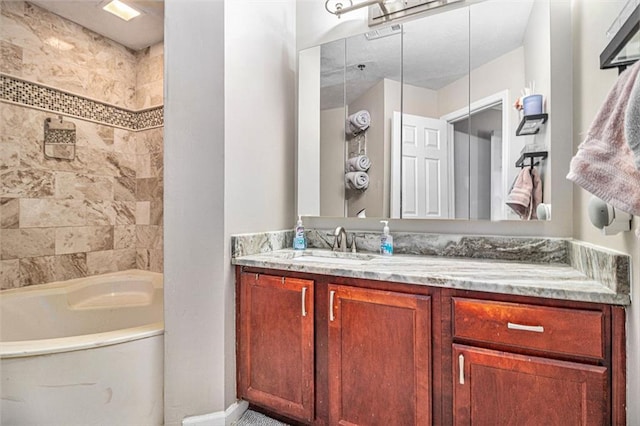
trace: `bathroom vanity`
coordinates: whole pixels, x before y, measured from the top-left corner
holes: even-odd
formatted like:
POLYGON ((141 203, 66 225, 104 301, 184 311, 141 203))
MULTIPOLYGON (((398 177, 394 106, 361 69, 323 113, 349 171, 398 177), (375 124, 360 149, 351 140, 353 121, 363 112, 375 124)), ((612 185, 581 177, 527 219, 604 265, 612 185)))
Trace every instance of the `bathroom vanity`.
POLYGON ((408 255, 385 257, 369 254, 337 254, 327 250, 279 250, 256 254, 236 253, 237 285, 238 397, 267 411, 304 424, 344 425, 401 425, 494 424, 498 418, 505 424, 580 424, 591 425, 625 424, 625 360, 624 307, 628 302, 628 257, 602 252, 569 240, 556 240, 552 244, 565 245, 564 262, 531 263, 515 260, 460 258, 408 255), (581 256, 584 264, 600 265, 597 280, 580 271, 581 256))

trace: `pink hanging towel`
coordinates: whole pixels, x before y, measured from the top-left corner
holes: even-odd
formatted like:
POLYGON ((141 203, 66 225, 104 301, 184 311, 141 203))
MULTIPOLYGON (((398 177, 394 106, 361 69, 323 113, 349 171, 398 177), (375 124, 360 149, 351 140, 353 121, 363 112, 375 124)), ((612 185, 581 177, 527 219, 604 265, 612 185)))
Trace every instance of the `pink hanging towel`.
POLYGON ((568 179, 615 207, 635 215, 640 215, 640 172, 635 166, 634 157, 625 138, 625 116, 630 95, 640 69, 640 60, 621 74, 597 114, 587 134, 586 138, 578 148, 578 151, 571 161, 568 179))

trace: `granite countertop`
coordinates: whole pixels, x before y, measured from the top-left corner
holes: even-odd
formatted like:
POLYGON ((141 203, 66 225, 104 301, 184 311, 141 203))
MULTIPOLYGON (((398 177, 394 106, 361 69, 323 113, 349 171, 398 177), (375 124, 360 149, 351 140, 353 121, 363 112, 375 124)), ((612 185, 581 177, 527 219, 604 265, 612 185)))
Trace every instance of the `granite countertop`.
POLYGON ((369 253, 335 253, 328 249, 316 248, 299 251, 277 247, 257 252, 234 250, 233 265, 333 276, 367 279, 410 284, 507 294, 622 305, 627 305, 631 302, 628 285, 628 266, 626 258, 616 253, 602 252, 578 242, 575 248, 572 240, 566 240, 568 248, 564 260, 551 262, 531 262, 527 260, 513 260, 406 254, 387 256, 369 253), (611 277, 602 274, 603 265, 608 267, 611 277), (575 262, 569 257, 579 257, 575 262))

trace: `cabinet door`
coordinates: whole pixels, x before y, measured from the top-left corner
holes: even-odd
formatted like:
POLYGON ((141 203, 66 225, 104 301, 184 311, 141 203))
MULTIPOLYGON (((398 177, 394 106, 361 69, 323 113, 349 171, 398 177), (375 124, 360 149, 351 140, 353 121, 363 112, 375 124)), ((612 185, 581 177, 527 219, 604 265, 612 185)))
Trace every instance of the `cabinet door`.
POLYGON ((454 380, 454 425, 559 425, 563 426, 578 425, 599 425, 608 424, 607 395, 607 369, 603 367, 495 351, 453 344, 454 380))
POLYGON ((431 421, 431 314, 430 297, 364 289, 329 284, 329 383, 330 425, 428 425, 431 421))
POLYGON ((313 281, 265 275, 243 273, 241 277, 241 286, 239 324, 239 345, 238 349, 239 367, 238 390, 239 396, 253 403, 287 416, 305 421, 311 421, 313 417, 314 373, 314 334, 313 330, 314 318, 313 281))

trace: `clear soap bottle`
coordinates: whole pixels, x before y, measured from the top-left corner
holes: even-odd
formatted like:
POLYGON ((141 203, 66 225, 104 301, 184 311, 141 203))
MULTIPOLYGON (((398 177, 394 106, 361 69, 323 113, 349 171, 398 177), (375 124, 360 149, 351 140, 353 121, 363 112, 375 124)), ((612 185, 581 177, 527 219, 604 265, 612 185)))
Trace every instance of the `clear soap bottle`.
POLYGON ((304 250, 307 248, 307 244, 304 232, 304 228, 300 215, 296 224, 295 233, 293 241, 293 249, 298 250, 304 250))
POLYGON ((393 237, 389 233, 388 221, 384 220, 379 221, 384 224, 383 231, 381 235, 380 242, 380 253, 383 255, 387 255, 389 256, 393 254, 393 237))

